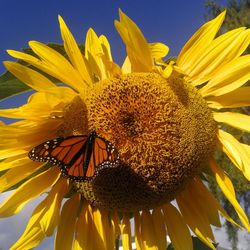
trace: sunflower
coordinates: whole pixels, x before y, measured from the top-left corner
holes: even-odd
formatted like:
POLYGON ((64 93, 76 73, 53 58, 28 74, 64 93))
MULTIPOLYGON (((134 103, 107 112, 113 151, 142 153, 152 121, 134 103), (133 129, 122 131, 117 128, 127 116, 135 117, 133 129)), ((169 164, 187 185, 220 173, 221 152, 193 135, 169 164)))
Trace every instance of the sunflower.
POLYGON ((36 247, 44 238, 52 235, 56 229, 54 249, 115 249, 118 241, 122 241, 123 249, 132 249, 132 234, 134 234, 137 249, 166 249, 168 235, 175 250, 192 249, 191 231, 213 250, 215 241, 211 226, 221 227, 220 215, 236 226, 243 228, 233 221, 208 189, 207 176, 215 179, 221 190, 234 208, 243 226, 250 232, 250 225, 247 217, 237 200, 233 185, 228 175, 216 162, 214 158, 215 150, 222 150, 249 181, 250 179, 250 146, 239 141, 232 135, 221 128, 222 123, 243 131, 250 132, 250 116, 226 110, 250 105, 250 87, 242 87, 250 78, 250 55, 242 55, 249 44, 249 30, 239 28, 215 37, 225 17, 225 12, 203 25, 190 39, 183 48, 175 61, 164 60, 169 50, 167 46, 161 43, 149 43, 132 20, 120 11, 120 20, 115 22, 115 26, 126 46, 127 56, 121 68, 113 61, 109 42, 104 35, 98 36, 92 28, 87 31, 84 52, 80 49, 62 18, 58 17, 66 56, 46 45, 36 41, 28 42, 33 54, 9 50, 10 55, 26 63, 12 62, 4 62, 6 68, 15 76, 36 91, 29 98, 27 104, 17 108, 0 110, 0 116, 21 119, 9 125, 0 124, 0 171, 5 171, 0 178, 0 191, 2 192, 16 185, 16 189, 0 206, 0 216, 5 217, 15 215, 31 200, 45 192, 46 198, 34 209, 24 233, 10 249, 30 249, 36 247), (120 161, 116 166, 99 169, 93 181, 73 180, 61 174, 60 167, 49 163, 35 162, 29 159, 28 154, 32 148, 48 140, 78 135, 88 135, 94 131, 99 136, 112 143, 119 153, 120 161))

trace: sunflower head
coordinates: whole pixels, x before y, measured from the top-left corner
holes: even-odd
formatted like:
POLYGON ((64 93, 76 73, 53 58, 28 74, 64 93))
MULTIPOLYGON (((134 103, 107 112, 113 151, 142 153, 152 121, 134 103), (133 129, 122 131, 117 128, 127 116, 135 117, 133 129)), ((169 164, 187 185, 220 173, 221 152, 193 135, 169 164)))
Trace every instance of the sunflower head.
MULTIPOLYGON (((88 131, 93 130, 113 143, 119 151, 122 162, 116 170, 112 168, 99 171, 94 182, 76 183, 77 189, 81 191, 87 200, 100 207, 105 207, 110 209, 129 210, 151 208, 172 200, 184 187, 188 180, 199 174, 213 154, 215 149, 216 125, 213 119, 212 114, 205 101, 195 88, 185 81, 182 77, 174 76, 167 79, 156 73, 140 73, 136 72, 104 80, 95 84, 84 102, 87 105, 78 105, 75 109, 78 114, 85 114, 85 108, 88 112, 85 121, 82 115, 76 116, 82 118, 77 121, 65 116, 66 121, 69 121, 70 126, 76 122, 73 130, 82 129, 78 123, 83 124, 87 119, 88 131)), ((84 134, 87 130, 79 130, 78 134, 84 134)))

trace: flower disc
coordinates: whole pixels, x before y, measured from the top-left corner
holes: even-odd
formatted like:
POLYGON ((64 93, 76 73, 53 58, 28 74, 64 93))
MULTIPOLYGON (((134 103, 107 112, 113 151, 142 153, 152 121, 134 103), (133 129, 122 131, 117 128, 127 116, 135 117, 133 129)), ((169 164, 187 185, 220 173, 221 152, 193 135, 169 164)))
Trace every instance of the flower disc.
POLYGON ((155 73, 132 73, 115 78, 105 80, 98 83, 94 86, 85 103, 88 111, 88 123, 89 131, 93 130, 113 143, 120 153, 121 163, 117 168, 109 168, 99 171, 94 181, 75 184, 80 192, 94 204, 100 207, 115 208, 122 210, 149 208, 162 204, 173 199, 179 191, 183 189, 184 185, 202 170, 202 168, 214 152, 215 144, 216 126, 211 112, 206 103, 195 88, 191 86, 182 79, 177 77, 166 79, 155 73))

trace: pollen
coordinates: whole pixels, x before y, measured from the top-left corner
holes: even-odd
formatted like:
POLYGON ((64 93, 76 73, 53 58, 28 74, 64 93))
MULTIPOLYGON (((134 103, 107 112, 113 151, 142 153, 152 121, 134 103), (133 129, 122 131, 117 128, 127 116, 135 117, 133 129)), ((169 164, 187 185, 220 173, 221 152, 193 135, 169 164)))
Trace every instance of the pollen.
POLYGON ((120 162, 119 166, 100 170, 94 180, 87 182, 75 183, 75 187, 95 206, 125 210, 152 208, 174 199, 177 195, 193 177, 200 174, 205 165, 212 156, 215 149, 216 127, 211 111, 197 89, 177 76, 166 79, 156 73, 133 73, 101 81, 95 84, 85 102, 87 113, 88 131, 94 130, 113 144, 119 152, 120 162))

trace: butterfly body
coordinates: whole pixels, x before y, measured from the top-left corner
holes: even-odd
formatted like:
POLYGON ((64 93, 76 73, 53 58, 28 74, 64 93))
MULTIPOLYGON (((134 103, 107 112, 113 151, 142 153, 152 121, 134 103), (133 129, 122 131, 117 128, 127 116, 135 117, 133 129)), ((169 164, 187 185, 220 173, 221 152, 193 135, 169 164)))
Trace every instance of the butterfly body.
POLYGON ((29 153, 29 158, 35 161, 46 162, 59 166, 63 174, 71 179, 78 181, 82 181, 89 180, 96 176, 99 170, 110 167, 115 167, 119 162, 119 155, 117 150, 112 143, 105 139, 97 135, 95 130, 88 135, 83 135, 71 136, 64 138, 56 138, 45 142, 33 148, 29 153))

